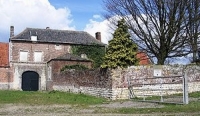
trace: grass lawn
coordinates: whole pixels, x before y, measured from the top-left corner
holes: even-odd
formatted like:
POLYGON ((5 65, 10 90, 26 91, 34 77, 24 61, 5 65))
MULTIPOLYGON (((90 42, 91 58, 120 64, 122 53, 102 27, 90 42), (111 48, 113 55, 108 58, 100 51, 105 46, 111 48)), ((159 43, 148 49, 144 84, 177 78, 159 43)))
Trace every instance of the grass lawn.
MULTIPOLYGON (((46 105, 61 104, 65 104, 82 106, 86 106, 107 103, 109 103, 107 99, 95 97, 87 95, 81 94, 76 94, 64 92, 54 91, 49 92, 45 91, 32 92, 28 91, 0 91, 0 105, 9 104, 20 104, 39 105, 46 105)), ((140 114, 159 113, 193 113, 195 112, 200 114, 200 92, 196 92, 194 93, 190 93, 189 95, 189 99, 192 98, 196 98, 196 100, 194 101, 190 101, 189 104, 185 105, 169 104, 160 104, 165 107, 157 108, 153 108, 155 107, 149 108, 102 108, 98 107, 95 111, 95 113, 108 113, 127 114, 140 114)), ((90 109, 92 107, 81 107, 84 108, 88 108, 90 109)), ((118 101, 111 101, 114 102, 120 102, 118 101)))
MULTIPOLYGON (((140 113, 138 114, 145 113, 145 114, 152 113, 181 113, 179 112, 186 113, 190 113, 199 112, 200 115, 200 92, 193 92, 195 93, 190 93, 189 95, 189 99, 192 98, 196 98, 198 99, 194 101, 190 101, 189 104, 182 105, 178 104, 167 104, 159 103, 165 106, 161 108, 126 108, 114 109, 107 112, 108 113, 120 113, 127 114, 140 113)), ((150 97, 149 99, 151 99, 150 97)))
POLYGON ((164 104, 166 105, 162 108, 138 108, 140 109, 136 108, 126 108, 114 109, 106 112, 109 113, 116 113, 131 114, 137 114, 137 113, 141 114, 145 113, 143 114, 154 113, 178 113, 182 112, 189 113, 199 112, 200 114, 200 102, 193 102, 187 105, 182 105, 168 104, 164 104))
POLYGON ((35 92, 31 91, 0 91, 0 104, 17 103, 26 104, 41 105, 58 104, 68 104, 75 105, 73 104, 87 105, 100 104, 106 101, 107 100, 103 98, 99 98, 87 95, 81 94, 75 94, 66 92, 50 91, 52 92, 43 91, 39 91, 35 92))

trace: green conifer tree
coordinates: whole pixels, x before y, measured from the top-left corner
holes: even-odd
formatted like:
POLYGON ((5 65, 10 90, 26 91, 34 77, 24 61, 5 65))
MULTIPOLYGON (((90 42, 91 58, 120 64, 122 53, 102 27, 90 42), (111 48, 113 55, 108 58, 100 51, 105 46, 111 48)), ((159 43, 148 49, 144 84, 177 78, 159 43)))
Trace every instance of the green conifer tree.
POLYGON ((100 66, 103 68, 116 68, 118 67, 125 68, 132 65, 137 65, 138 63, 138 59, 136 58, 137 50, 138 49, 136 44, 130 39, 130 34, 129 34, 127 25, 125 24, 125 20, 123 19, 119 21, 118 22, 117 29, 115 31, 113 35, 113 39, 109 41, 109 44, 105 55, 103 64, 100 66))

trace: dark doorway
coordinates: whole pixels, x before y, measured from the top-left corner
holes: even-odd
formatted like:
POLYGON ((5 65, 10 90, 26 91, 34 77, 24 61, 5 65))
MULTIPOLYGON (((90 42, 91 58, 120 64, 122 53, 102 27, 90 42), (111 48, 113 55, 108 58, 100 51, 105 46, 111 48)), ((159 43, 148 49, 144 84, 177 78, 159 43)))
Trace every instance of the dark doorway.
POLYGON ((23 73, 22 76, 22 90, 25 91, 37 91, 39 88, 39 74, 33 71, 27 71, 23 73))

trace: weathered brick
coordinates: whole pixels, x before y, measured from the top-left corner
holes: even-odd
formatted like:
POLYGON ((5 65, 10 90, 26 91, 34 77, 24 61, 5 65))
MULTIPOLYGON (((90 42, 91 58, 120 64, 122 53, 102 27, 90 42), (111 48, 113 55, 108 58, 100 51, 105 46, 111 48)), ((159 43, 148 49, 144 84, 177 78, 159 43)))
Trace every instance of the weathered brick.
POLYGON ((4 43, 0 42, 0 67, 8 67, 9 65, 9 44, 8 43, 4 43))
POLYGON ((11 68, 0 68, 0 83, 8 83, 13 82, 13 73, 11 68))
POLYGON ((70 46, 67 44, 58 44, 60 48, 62 49, 56 49, 56 46, 57 44, 47 43, 30 43, 26 42, 28 43, 16 42, 12 42, 11 47, 12 45, 12 52, 11 54, 12 60, 10 61, 17 62, 19 61, 19 54, 20 50, 24 51, 28 51, 28 60, 29 62, 33 62, 34 61, 33 57, 34 59, 34 52, 39 51, 41 51, 43 54, 43 61, 45 62, 49 61, 49 60, 57 57, 66 53, 69 53, 70 51, 70 46))

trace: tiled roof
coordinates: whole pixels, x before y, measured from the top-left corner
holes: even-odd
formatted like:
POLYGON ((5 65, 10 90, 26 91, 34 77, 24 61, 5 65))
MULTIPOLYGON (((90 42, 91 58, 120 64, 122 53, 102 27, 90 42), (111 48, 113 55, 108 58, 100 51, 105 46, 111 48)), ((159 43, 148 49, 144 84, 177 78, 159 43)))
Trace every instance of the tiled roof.
POLYGON ((7 43, 1 43, 0 41, 0 67, 8 67, 9 65, 9 44, 7 43))
POLYGON ((15 36, 10 38, 11 41, 17 40, 18 41, 31 41, 31 36, 37 36, 37 41, 40 42, 44 42, 61 43, 78 44, 89 45, 94 44, 98 44, 104 46, 104 44, 96 39, 88 33, 83 31, 74 31, 64 30, 46 29, 30 28, 26 28, 24 31, 19 34, 15 36))
POLYGON ((85 61, 92 62, 90 60, 83 58, 82 58, 79 56, 73 54, 67 53, 65 54, 60 56, 56 58, 50 60, 62 60, 75 61, 85 61))
POLYGON ((139 59, 139 65, 147 65, 151 64, 151 62, 149 58, 145 52, 138 52, 136 57, 139 59))

